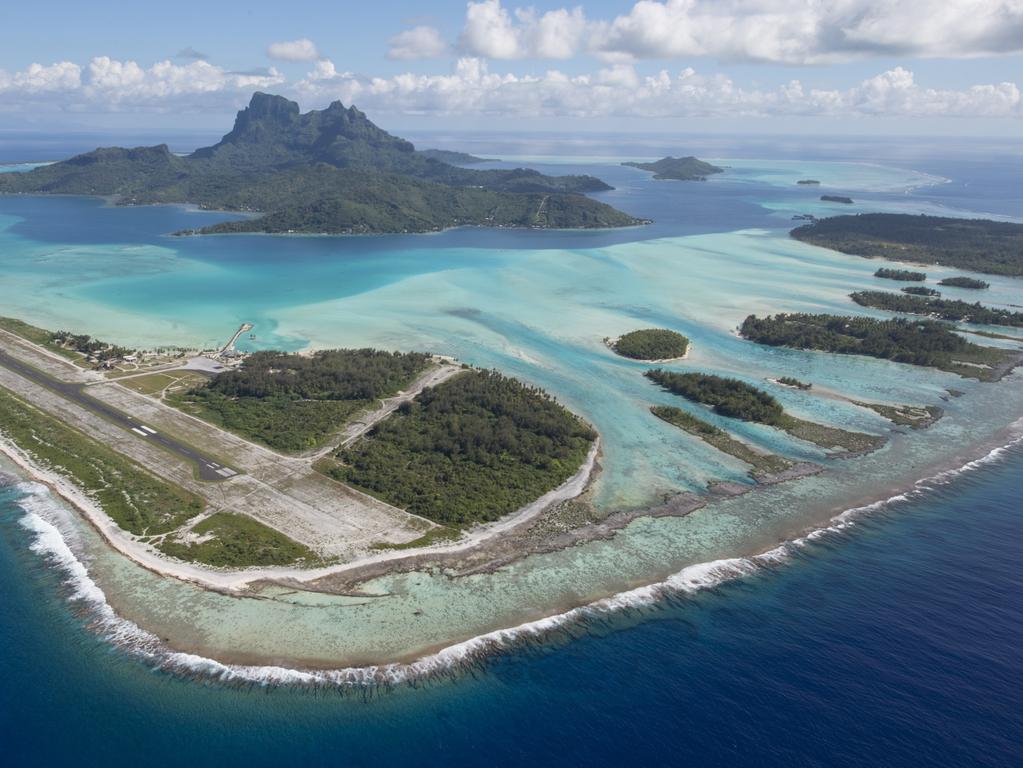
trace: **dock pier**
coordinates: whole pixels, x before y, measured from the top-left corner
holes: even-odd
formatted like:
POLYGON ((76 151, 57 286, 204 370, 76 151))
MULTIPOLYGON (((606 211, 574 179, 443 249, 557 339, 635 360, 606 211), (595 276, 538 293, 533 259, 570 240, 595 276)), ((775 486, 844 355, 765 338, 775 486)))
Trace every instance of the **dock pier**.
POLYGON ((214 356, 218 358, 222 357, 234 350, 235 344, 242 334, 250 330, 254 327, 253 323, 244 322, 238 329, 229 340, 214 356))

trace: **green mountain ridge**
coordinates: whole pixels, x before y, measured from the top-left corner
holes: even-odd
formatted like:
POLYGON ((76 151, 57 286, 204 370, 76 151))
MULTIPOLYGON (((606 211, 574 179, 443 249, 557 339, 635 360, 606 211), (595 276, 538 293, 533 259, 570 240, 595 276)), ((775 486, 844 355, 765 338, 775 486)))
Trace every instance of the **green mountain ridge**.
POLYGON ((216 144, 181 158, 163 144, 151 147, 99 149, 25 173, 0 174, 0 193, 106 195, 122 205, 161 203, 191 203, 209 209, 263 212, 264 217, 212 226, 199 232, 297 232, 344 233, 421 232, 461 225, 561 228, 630 226, 644 222, 583 195, 587 193, 612 189, 594 176, 547 176, 531 169, 481 170, 457 167, 437 158, 436 153, 416 151, 414 145, 379 128, 358 109, 335 102, 323 110, 301 113, 298 104, 281 97, 256 92, 247 107, 238 113, 233 129, 216 144))

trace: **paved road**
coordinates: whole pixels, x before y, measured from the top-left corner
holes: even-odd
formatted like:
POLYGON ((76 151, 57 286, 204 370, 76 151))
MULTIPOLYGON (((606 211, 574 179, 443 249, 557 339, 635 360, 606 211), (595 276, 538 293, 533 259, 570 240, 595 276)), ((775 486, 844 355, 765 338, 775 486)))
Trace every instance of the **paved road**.
POLYGON ((0 349, 0 364, 24 378, 53 391, 65 398, 131 431, 138 437, 154 443, 196 465, 200 480, 211 482, 221 482, 239 474, 233 469, 223 466, 192 448, 155 430, 138 420, 85 393, 83 384, 63 381, 21 362, 0 349))

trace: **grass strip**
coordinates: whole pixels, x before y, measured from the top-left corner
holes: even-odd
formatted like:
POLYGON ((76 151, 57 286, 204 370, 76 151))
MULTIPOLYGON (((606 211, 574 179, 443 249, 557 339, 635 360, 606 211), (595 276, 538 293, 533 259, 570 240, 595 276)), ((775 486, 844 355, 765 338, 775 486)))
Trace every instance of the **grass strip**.
POLYGON ((221 567, 277 566, 301 563, 310 564, 320 562, 315 552, 281 533, 247 516, 228 512, 216 512, 193 526, 187 534, 196 537, 193 541, 183 540, 180 534, 166 538, 157 546, 165 554, 183 560, 221 567))
POLYGON ((0 391, 0 431, 43 466, 67 478, 91 497, 95 499, 110 518, 123 529, 137 535, 155 535, 175 529, 200 513, 205 505, 201 498, 150 473, 138 464, 93 439, 29 405, 5 391, 0 391))

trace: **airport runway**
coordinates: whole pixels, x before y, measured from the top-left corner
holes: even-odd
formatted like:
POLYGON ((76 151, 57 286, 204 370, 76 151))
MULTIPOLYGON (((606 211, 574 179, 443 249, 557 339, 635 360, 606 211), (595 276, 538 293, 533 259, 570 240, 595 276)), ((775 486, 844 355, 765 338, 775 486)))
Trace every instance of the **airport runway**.
POLYGON ((85 393, 83 384, 62 381, 20 361, 0 350, 0 364, 22 377, 38 385, 42 386, 130 431, 140 438, 158 444, 163 448, 197 465, 199 479, 209 482, 222 482, 238 474, 236 470, 222 465, 192 448, 159 432, 138 420, 100 401, 85 393))

